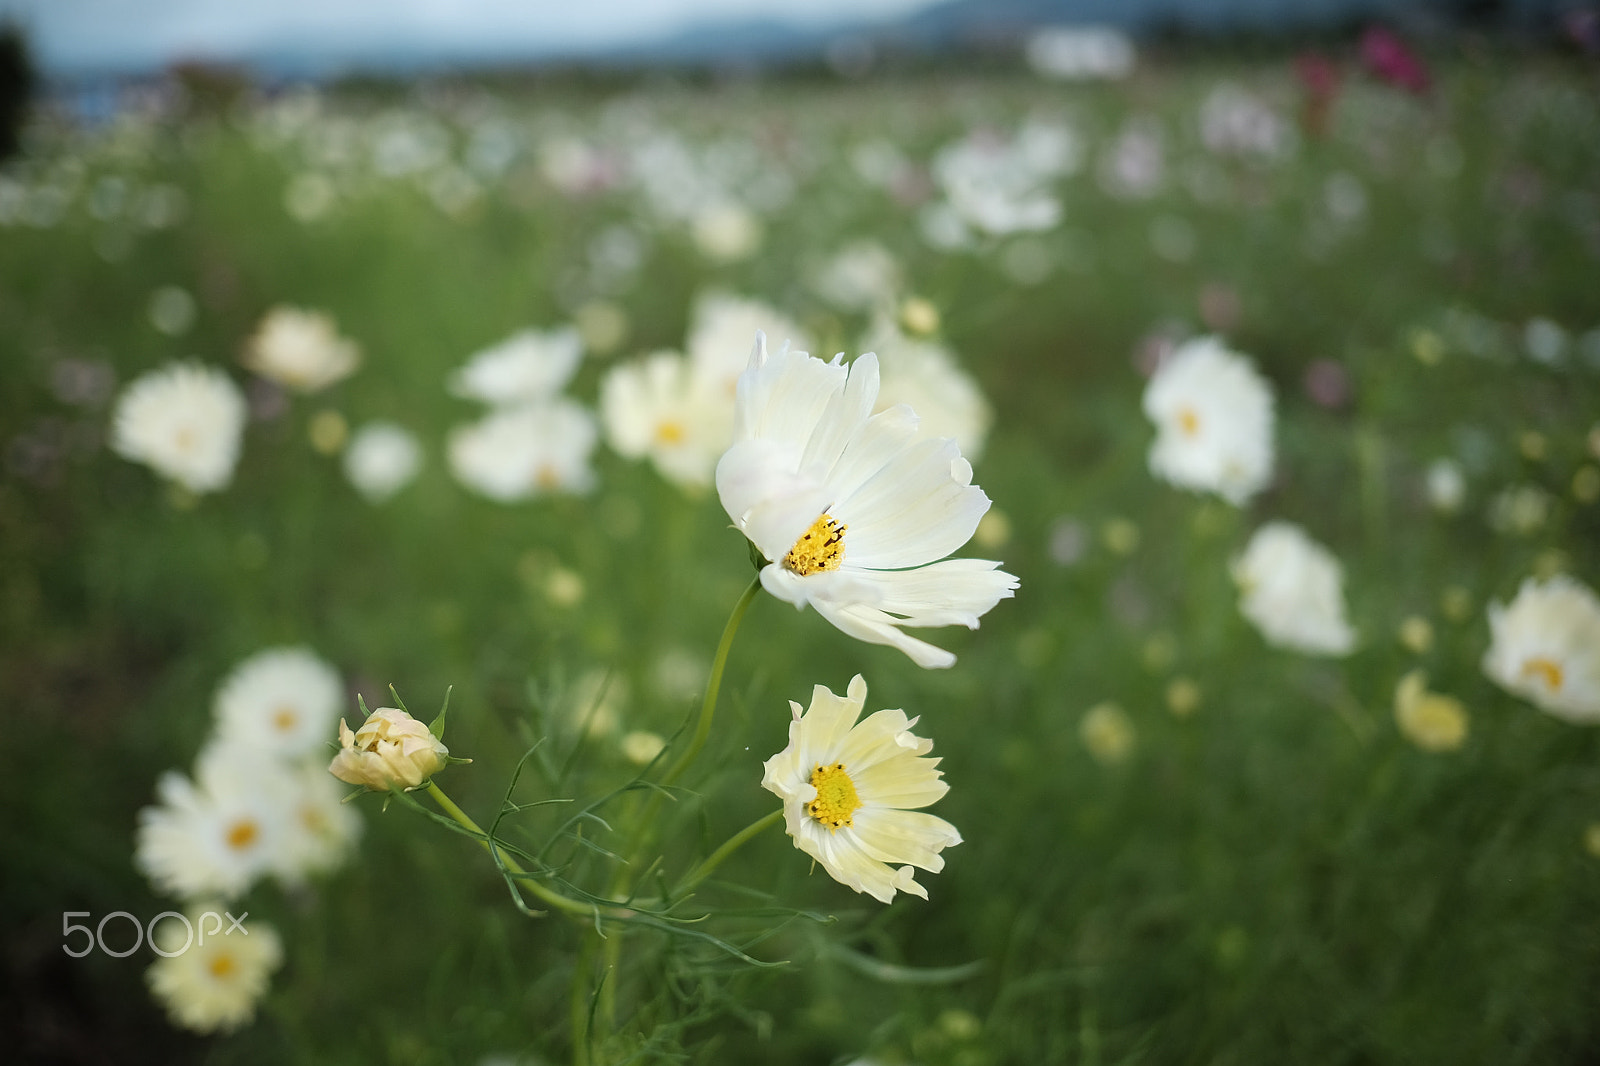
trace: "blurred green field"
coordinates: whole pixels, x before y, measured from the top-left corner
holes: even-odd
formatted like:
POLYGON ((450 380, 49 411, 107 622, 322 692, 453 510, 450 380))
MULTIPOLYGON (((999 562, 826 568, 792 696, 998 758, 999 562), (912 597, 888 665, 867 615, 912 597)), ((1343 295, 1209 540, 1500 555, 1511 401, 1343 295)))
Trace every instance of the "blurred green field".
MULTIPOLYGON (((1600 87, 1594 65, 1485 55, 1443 60, 1432 94, 1412 97, 1349 69, 1321 134, 1303 128, 1304 92, 1288 59, 1149 64, 1126 82, 1065 87, 1014 74, 929 74, 858 82, 648 82, 623 90, 447 84, 244 100, 218 111, 130 108, 102 124, 39 123, 27 155, 0 168, 0 700, 10 751, 5 887, 7 1043, 29 1061, 572 1062, 568 978, 585 941, 581 925, 519 916, 483 853, 401 805, 359 800, 366 833, 345 866, 299 893, 258 886, 246 903, 284 935, 286 959, 252 1027, 211 1039, 173 1030, 141 981, 151 956, 64 958, 59 914, 167 909, 131 864, 136 817, 162 771, 190 766, 210 727, 212 693, 234 663, 271 644, 312 646, 376 707, 389 686, 428 712, 452 685, 448 791, 481 821, 494 816, 520 755, 539 742, 513 798, 591 797, 626 785, 637 771, 580 723, 585 677, 609 676, 625 727, 670 735, 691 718, 721 625, 752 571, 714 492, 695 497, 600 447, 595 492, 504 506, 475 496, 449 476, 442 442, 478 409, 444 390, 451 369, 516 329, 562 325, 602 304, 628 324, 614 352, 588 354, 568 392, 591 406, 609 364, 683 342, 695 296, 718 288, 766 300, 811 330, 819 352, 857 354, 867 314, 830 305, 809 280, 838 249, 867 237, 887 249, 997 413, 975 475, 1001 515, 964 554, 1001 559, 1022 586, 975 630, 923 634, 961 658, 932 672, 762 595, 734 644, 712 744, 657 834, 673 877, 771 808, 759 764, 785 744, 789 700, 866 675, 870 708, 904 707, 933 741, 952 791, 935 809, 966 837, 920 899, 882 906, 835 883, 773 829, 727 863, 703 895, 715 933, 782 967, 756 969, 689 937, 629 930, 618 1000, 629 1031, 596 1060, 809 1063, 1570 1062, 1600 1058, 1600 739, 1506 694, 1482 674, 1487 608, 1536 572, 1600 582, 1600 508, 1581 488, 1600 451, 1600 87), (326 310, 366 353, 359 373, 318 396, 258 400, 231 486, 195 501, 104 447, 114 382, 182 357, 229 369, 265 310, 282 302, 326 310), (1213 331, 1256 360, 1278 397, 1277 470, 1271 487, 1242 511, 1152 478, 1141 369, 1160 338, 1213 331), (951 250, 930 246, 919 227, 933 154, 976 127, 1007 135, 1031 117, 1070 129, 1079 161, 1053 183, 1061 225, 951 250), (1228 567, 1256 526, 1276 517, 1298 521, 1342 559, 1358 650, 1343 660, 1273 650, 1240 615, 1228 567), (575 142, 614 162, 644 133, 669 135, 757 190, 779 175, 753 256, 719 264, 623 176, 563 190, 557 158, 575 142), (384 505, 366 503, 309 433, 324 412, 408 425, 427 451, 419 478, 384 505), (1414 666, 1467 706, 1471 731, 1459 751, 1420 751, 1395 728, 1394 685, 1414 666), (1207 147, 1199 114, 1224 83, 1278 117, 1283 145, 1268 152, 1207 147), (1118 189, 1106 162, 1128 129, 1156 131, 1162 174, 1147 194, 1118 189), (1079 730, 1088 709, 1110 700, 1125 710, 1135 738, 1124 759, 1095 758, 1079 730), (1452 515, 1429 506, 1424 472, 1441 457, 1465 471, 1465 504, 1452 515), (904 154, 904 184, 876 188, 857 163, 868 143, 904 154), (1500 521, 1495 500, 1518 485, 1538 489, 1539 521, 1500 521), (421 140, 420 165, 375 164, 391 129, 421 140), (192 322, 151 314, 168 286, 192 296, 192 322), (1432 624, 1432 647, 1408 650, 1396 635, 1412 615, 1432 624), (1199 686, 1192 714, 1168 709, 1174 679, 1199 686)), ((509 814, 498 832, 535 847, 558 828, 548 807, 509 814)))

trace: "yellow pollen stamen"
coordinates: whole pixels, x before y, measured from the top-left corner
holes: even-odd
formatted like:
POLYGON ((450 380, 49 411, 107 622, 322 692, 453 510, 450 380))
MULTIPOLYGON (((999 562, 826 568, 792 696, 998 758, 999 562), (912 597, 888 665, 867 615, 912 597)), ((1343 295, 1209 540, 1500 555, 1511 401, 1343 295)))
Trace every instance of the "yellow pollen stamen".
POLYGON ((1177 416, 1178 427, 1183 434, 1189 437, 1194 437, 1198 435, 1200 428, 1200 420, 1198 414, 1191 408, 1186 406, 1179 409, 1177 416))
POLYGON ((782 566, 802 577, 816 572, 837 570, 841 565, 844 553, 843 537, 847 526, 825 513, 819 516, 782 559, 782 566))
POLYGON ((237 965, 233 957, 229 954, 224 953, 216 956, 209 962, 208 967, 213 977, 220 979, 226 979, 237 969, 237 965))
POLYGON ((541 464, 538 469, 535 476, 535 483, 541 490, 550 491, 560 486, 560 476, 553 466, 546 464, 541 464))
POLYGON ((685 430, 681 423, 674 421, 665 421, 657 426, 655 434, 656 439, 659 444, 669 446, 682 443, 686 435, 685 430))
POLYGON ((1564 678, 1562 666, 1550 658, 1534 657, 1524 662, 1521 671, 1523 677, 1533 676, 1542 680, 1547 688, 1553 692, 1560 691, 1564 678))
POLYGON ((244 819, 233 824, 229 829, 224 839, 230 848, 241 850, 248 847, 255 842, 259 834, 259 828, 252 819, 244 819))
POLYGON ((272 722, 275 728, 281 732, 288 732, 294 727, 297 721, 297 715, 292 707, 282 706, 275 711, 272 722))
POLYGON ((831 831, 853 824, 853 812, 863 806, 857 794, 852 780, 841 762, 828 766, 818 765, 810 777, 810 782, 817 792, 817 797, 807 805, 806 810, 817 821, 831 831))

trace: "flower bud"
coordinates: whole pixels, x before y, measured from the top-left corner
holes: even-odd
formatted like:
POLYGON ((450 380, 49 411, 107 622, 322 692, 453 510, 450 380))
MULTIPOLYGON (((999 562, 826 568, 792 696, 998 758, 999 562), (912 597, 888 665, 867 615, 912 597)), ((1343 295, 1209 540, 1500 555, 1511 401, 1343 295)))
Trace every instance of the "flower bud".
POLYGON ((337 779, 375 791, 388 791, 396 785, 408 790, 418 787, 446 764, 449 749, 425 725, 404 711, 392 708, 380 708, 372 713, 357 731, 352 732, 347 723, 340 721, 341 750, 332 761, 328 769, 337 779))

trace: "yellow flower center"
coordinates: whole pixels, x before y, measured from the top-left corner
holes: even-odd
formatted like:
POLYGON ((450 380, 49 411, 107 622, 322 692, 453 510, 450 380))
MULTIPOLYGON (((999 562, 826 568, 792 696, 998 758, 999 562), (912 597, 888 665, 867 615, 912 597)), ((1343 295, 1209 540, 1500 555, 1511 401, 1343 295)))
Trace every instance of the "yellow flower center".
POLYGON ((273 726, 280 732, 288 732, 293 729, 297 721, 297 715, 293 708, 286 705, 278 707, 273 716, 273 726))
POLYGON ((259 836, 259 828, 253 819, 245 818, 234 823, 228 830, 225 836, 225 840, 228 846, 236 850, 242 850, 252 845, 259 836))
POLYGON ((1544 682, 1545 686, 1554 693, 1562 688, 1564 675, 1561 665, 1549 658, 1533 657, 1524 662, 1521 673, 1525 677, 1536 677, 1544 682))
POLYGON ((559 487, 561 482, 560 476, 556 469, 550 464, 541 464, 537 469, 534 480, 536 485, 542 490, 551 491, 559 487))
POLYGON ((1191 408, 1186 406, 1180 408, 1177 413, 1177 421, 1179 429, 1185 436, 1194 437, 1198 435, 1200 428, 1200 420, 1198 414, 1191 408))
POLYGON ((801 576, 807 576, 813 573, 839 569, 844 555, 843 537, 847 526, 825 513, 819 516, 782 559, 782 566, 801 576))
POLYGON ((226 979, 236 971, 237 967, 236 961, 231 954, 220 953, 208 962, 208 968, 213 977, 220 979, 226 979))
POLYGON ((682 443, 686 435, 683 425, 676 421, 669 420, 661 423, 657 426, 655 436, 658 443, 665 446, 669 446, 682 443))
POLYGON ((817 797, 807 805, 807 812, 820 823, 833 831, 841 827, 853 825, 853 813, 863 805, 858 796, 852 780, 841 762, 828 766, 818 765, 811 776, 810 782, 817 792, 817 797))

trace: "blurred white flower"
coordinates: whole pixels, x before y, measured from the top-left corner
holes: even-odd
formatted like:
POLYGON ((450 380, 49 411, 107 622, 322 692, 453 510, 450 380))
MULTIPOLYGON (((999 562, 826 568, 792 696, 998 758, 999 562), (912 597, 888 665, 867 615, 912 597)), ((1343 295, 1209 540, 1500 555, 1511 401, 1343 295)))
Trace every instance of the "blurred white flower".
POLYGON ((1456 750, 1464 743, 1468 730, 1468 720, 1465 707, 1459 699, 1430 691, 1426 687, 1426 674, 1418 668, 1406 674, 1397 685, 1394 701, 1394 712, 1397 724, 1405 737, 1418 747, 1427 751, 1440 752, 1456 750))
POLYGON ((298 222, 309 223, 325 217, 335 204, 337 192, 334 182, 326 175, 316 171, 307 171, 295 175, 290 181, 284 192, 284 204, 286 212, 298 222))
POLYGON ((863 342, 862 348, 876 352, 880 368, 880 388, 874 414, 900 403, 912 408, 918 416, 919 429, 928 436, 953 438, 969 461, 980 457, 992 419, 992 409, 974 380, 959 366, 953 354, 940 344, 904 336, 889 318, 880 318, 863 342))
POLYGON ((585 493, 594 487, 594 476, 588 462, 598 434, 593 414, 581 406, 563 398, 537 405, 496 411, 475 423, 456 427, 449 435, 448 456, 452 472, 461 483, 487 497, 504 503, 552 493, 585 493))
POLYGON ((695 244, 707 258, 717 262, 734 262, 749 258, 760 248, 763 234, 761 220, 747 208, 735 202, 724 202, 707 208, 695 217, 692 230, 695 244))
POLYGON ((514 406, 546 400, 560 392, 572 378, 583 355, 583 344, 579 331, 573 326, 543 332, 530 329, 518 332, 499 343, 475 353, 450 379, 450 391, 458 397, 477 400, 495 406, 514 406))
POLYGON ((906 635, 901 628, 962 624, 977 629, 980 616, 1013 593, 1018 581, 988 560, 944 558, 971 538, 990 501, 971 481, 972 469, 954 441, 919 435, 915 412, 902 405, 871 415, 879 389, 877 358, 868 353, 847 369, 838 357, 829 364, 798 351, 769 355, 760 335, 749 367, 739 381, 733 444, 718 463, 716 482, 721 501, 733 522, 770 562, 759 571, 762 584, 772 594, 802 609, 809 603, 829 622, 855 639, 897 647, 923 667, 947 667, 956 660, 953 654, 906 635))
POLYGON ((695 380, 721 392, 727 400, 726 431, 731 434, 733 402, 739 377, 748 365, 752 339, 758 331, 772 339, 774 346, 805 350, 809 348, 808 335, 798 323, 764 302, 723 292, 712 291, 700 295, 695 302, 685 347, 695 380))
POLYGON ((1311 539, 1299 526, 1285 521, 1272 521, 1259 528, 1251 538, 1242 556, 1233 563, 1232 574, 1241 591, 1240 610, 1270 644, 1315 655, 1344 656, 1354 649, 1355 635, 1347 620, 1342 590, 1343 574, 1338 560, 1324 547, 1311 539))
POLYGON ((860 721, 868 688, 860 674, 852 678, 844 698, 817 684, 808 709, 793 701, 788 747, 765 762, 762 786, 782 799, 786 829, 798 849, 812 856, 833 878, 848 887, 889 904, 900 890, 927 899, 926 890, 915 881, 913 866, 936 873, 943 869, 942 849, 962 842, 959 832, 949 822, 918 810, 934 803, 949 792, 936 758, 927 758, 933 742, 910 733, 916 722, 899 709, 880 710, 860 721))
POLYGON ((1465 476, 1459 464, 1449 458, 1440 458, 1428 466, 1426 473, 1426 488, 1428 501, 1435 510, 1448 514, 1459 510, 1465 498, 1466 490, 1465 476))
POLYGON ((340 335, 332 318, 325 313, 286 306, 277 306, 268 311, 246 343, 243 358, 244 365, 252 371, 289 389, 303 393, 319 391, 355 372, 360 362, 360 350, 354 341, 340 335))
POLYGON ((254 1019, 256 1004, 266 992, 272 973, 282 964, 282 944, 273 926, 261 921, 242 923, 240 928, 223 927, 227 932, 212 932, 211 926, 225 910, 223 902, 199 902, 186 909, 186 924, 170 917, 156 924, 152 946, 162 956, 146 970, 145 979, 155 998, 163 1004, 174 1024, 200 1033, 229 1032, 254 1019))
POLYGON ((1165 181, 1166 165, 1164 139, 1160 126, 1151 119, 1142 117, 1130 120, 1108 146, 1100 161, 1099 177, 1102 188, 1111 195, 1131 199, 1142 199, 1154 195, 1165 181))
POLYGON ((119 395, 113 415, 111 447, 121 456, 144 464, 195 492, 215 491, 229 484, 236 463, 248 407, 242 392, 223 371, 194 363, 175 363, 135 378, 119 395))
POLYGON ((1080 738, 1094 759, 1104 765, 1116 765, 1126 761, 1135 746, 1136 736, 1131 719, 1117 704, 1106 702, 1097 705, 1085 713, 1079 724, 1080 738))
MULTIPOLYGON (((1076 159, 1070 148, 1063 152, 1043 151, 1041 143, 1031 144, 1020 137, 1011 139, 980 131, 943 148, 933 160, 932 170, 959 225, 989 236, 1050 230, 1061 221, 1061 204, 1049 185, 1072 167, 1076 159)), ((959 237, 955 229, 947 236, 959 237)))
POLYGON ((647 731, 631 731, 621 738, 620 745, 623 755, 629 762, 639 766, 644 766, 655 760, 665 747, 666 740, 658 734, 647 731))
POLYGON ((1106 26, 1062 26, 1046 27, 1035 31, 1025 42, 1025 56, 1030 67, 1043 78, 1072 81, 1123 78, 1132 71, 1137 55, 1132 39, 1120 30, 1106 26))
POLYGON ((1565 360, 1570 344, 1569 334, 1559 323, 1547 317, 1537 316, 1528 320, 1523 331, 1523 344, 1528 354, 1534 361, 1547 366, 1560 366, 1565 360))
POLYGON ((1270 386, 1247 357, 1229 350, 1215 336, 1186 341, 1161 362, 1145 389, 1142 408, 1158 429, 1149 456, 1151 472, 1178 487, 1216 493, 1236 505, 1242 505, 1266 486, 1271 475, 1274 455, 1274 402, 1270 386))
POLYGON ((1340 223, 1355 223, 1367 213, 1368 197, 1365 186, 1358 177, 1347 172, 1339 171, 1329 176, 1324 185, 1324 202, 1331 217, 1340 223))
POLYGON ((1218 154, 1255 155, 1266 158, 1278 158, 1294 148, 1295 133, 1287 121, 1257 96, 1234 84, 1221 84, 1212 89, 1202 102, 1199 116, 1201 139, 1209 150, 1218 154))
POLYGON ((215 895, 231 900, 278 867, 292 809, 294 782, 275 758, 235 744, 219 744, 205 750, 197 761, 194 780, 173 771, 163 775, 157 783, 158 804, 140 810, 134 862, 159 891, 187 899, 215 895))
POLYGON ((1600 600, 1588 586, 1570 576, 1559 574, 1544 580, 1526 578, 1509 606, 1491 602, 1488 609, 1491 642, 1482 662, 1485 673, 1508 692, 1530 701, 1552 715, 1577 724, 1600 723, 1600 600))
POLYGON ((626 679, 615 669, 597 667, 588 670, 577 677, 565 691, 561 704, 562 714, 568 727, 592 737, 613 734, 620 728, 629 702, 630 692, 626 679))
POLYGON ((347 478, 368 501, 378 503, 387 500, 413 479, 421 465, 421 448, 414 434, 395 423, 377 421, 362 426, 352 435, 344 453, 343 466, 347 478))
POLYGON ((223 743, 237 744, 269 756, 292 757, 311 753, 329 741, 346 697, 340 675, 333 667, 306 647, 275 647, 258 652, 236 665, 219 688, 215 701, 217 735, 223 743))
POLYGON ((662 476, 687 488, 704 488, 711 483, 717 460, 728 445, 732 419, 732 403, 721 387, 697 378, 689 361, 677 352, 662 351, 611 369, 601 382, 600 415, 609 445, 622 456, 633 459, 649 458, 662 476))
POLYGON ((1535 533, 1546 524, 1551 506, 1551 495, 1540 486, 1531 483, 1508 486, 1496 494, 1489 502, 1488 522, 1498 532, 1525 536, 1535 533))
POLYGON ((812 278, 812 287, 830 305, 844 311, 862 311, 892 305, 901 286, 901 273, 899 265, 890 252, 875 240, 858 240, 846 245, 824 262, 812 278))
POLYGON ((344 801, 348 791, 332 776, 320 757, 298 759, 290 768, 292 782, 284 836, 273 865, 275 874, 286 884, 298 885, 311 875, 329 871, 340 865, 354 846, 361 833, 363 823, 357 811, 344 801))
POLYGON ((148 310, 149 320, 158 331, 169 336, 179 336, 191 328, 196 318, 197 306, 193 296, 178 286, 164 286, 153 293, 148 310))

